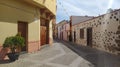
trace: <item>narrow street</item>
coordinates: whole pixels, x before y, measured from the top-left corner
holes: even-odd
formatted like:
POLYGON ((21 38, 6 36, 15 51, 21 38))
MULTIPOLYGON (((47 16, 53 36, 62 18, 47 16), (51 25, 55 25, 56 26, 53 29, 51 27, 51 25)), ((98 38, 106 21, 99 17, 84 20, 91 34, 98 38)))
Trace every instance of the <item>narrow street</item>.
POLYGON ((120 56, 117 56, 106 52, 95 49, 87 46, 81 46, 77 44, 71 43, 72 42, 59 41, 61 42, 75 52, 81 57, 88 61, 94 65, 94 67, 120 67, 120 56))
POLYGON ((101 1, 95 0, 0 0, 0 67, 120 67, 120 0, 99 0, 101 1))
POLYGON ((72 43, 67 42, 58 40, 55 40, 53 44, 53 46, 51 46, 47 45, 43 46, 41 50, 37 52, 31 53, 22 54, 18 60, 14 62, 5 61, 0 62, 0 67, 119 67, 120 65, 120 57, 118 57, 114 55, 109 54, 101 51, 95 50, 97 49, 92 49, 89 47, 84 47, 78 46, 72 43))

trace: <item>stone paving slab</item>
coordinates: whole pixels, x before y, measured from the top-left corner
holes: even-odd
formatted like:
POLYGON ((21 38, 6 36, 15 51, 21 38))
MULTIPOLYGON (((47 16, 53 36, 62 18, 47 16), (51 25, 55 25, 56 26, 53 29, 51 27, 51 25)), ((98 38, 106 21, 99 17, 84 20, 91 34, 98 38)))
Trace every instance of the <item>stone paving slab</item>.
POLYGON ((113 54, 109 54, 111 53, 105 52, 100 50, 85 46, 82 46, 71 42, 63 41, 58 40, 60 41, 58 41, 57 39, 57 41, 62 43, 78 54, 78 55, 88 61, 94 65, 94 67, 120 67, 120 56, 115 55, 113 54))
POLYGON ((78 55, 74 52, 64 45, 62 45, 64 44, 59 42, 55 42, 54 41, 53 46, 51 46, 47 45, 43 46, 41 50, 37 52, 24 54, 20 56, 20 58, 16 61, 14 62, 0 63, 0 67, 94 67, 94 65, 80 56, 78 55))
POLYGON ((55 60, 50 61, 53 63, 58 64, 68 65, 72 63, 77 57, 76 55, 70 54, 66 54, 64 55, 59 57, 54 59, 55 60))

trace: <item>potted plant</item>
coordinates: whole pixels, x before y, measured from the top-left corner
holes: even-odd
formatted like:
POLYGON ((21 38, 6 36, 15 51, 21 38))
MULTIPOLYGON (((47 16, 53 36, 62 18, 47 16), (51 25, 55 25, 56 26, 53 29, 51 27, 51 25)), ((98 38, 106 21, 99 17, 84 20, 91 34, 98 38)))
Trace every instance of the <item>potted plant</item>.
POLYGON ((6 38, 4 42, 3 47, 6 48, 6 47, 10 48, 10 53, 7 54, 10 60, 13 61, 17 60, 19 56, 19 52, 16 52, 16 49, 20 48, 25 46, 25 41, 23 37, 18 34, 15 36, 11 36, 6 38))

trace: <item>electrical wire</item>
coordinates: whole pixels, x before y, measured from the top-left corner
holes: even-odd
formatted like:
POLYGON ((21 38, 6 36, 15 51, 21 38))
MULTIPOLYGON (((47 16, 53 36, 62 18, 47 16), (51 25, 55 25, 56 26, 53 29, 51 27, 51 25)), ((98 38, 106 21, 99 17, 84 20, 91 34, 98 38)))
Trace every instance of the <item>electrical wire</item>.
POLYGON ((64 13, 68 16, 70 16, 70 15, 67 10, 67 8, 66 10, 62 3, 58 0, 57 0, 59 5, 61 5, 61 6, 63 9, 64 13))

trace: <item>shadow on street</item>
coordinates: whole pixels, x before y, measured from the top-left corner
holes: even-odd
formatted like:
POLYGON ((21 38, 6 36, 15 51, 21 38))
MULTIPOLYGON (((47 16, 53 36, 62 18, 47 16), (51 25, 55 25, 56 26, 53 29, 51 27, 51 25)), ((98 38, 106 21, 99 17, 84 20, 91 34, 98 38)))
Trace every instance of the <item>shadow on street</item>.
POLYGON ((61 42, 62 43, 73 51, 77 53, 77 54, 85 59, 90 62, 96 67, 120 67, 120 56, 114 55, 103 51, 99 50, 86 46, 82 46, 71 42, 59 40, 57 39, 54 41, 61 42))
POLYGON ((0 60, 0 64, 5 64, 12 63, 14 61, 6 60, 0 60))

